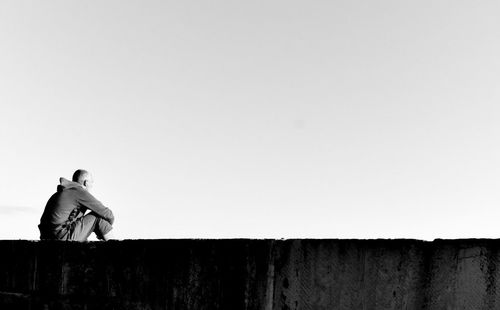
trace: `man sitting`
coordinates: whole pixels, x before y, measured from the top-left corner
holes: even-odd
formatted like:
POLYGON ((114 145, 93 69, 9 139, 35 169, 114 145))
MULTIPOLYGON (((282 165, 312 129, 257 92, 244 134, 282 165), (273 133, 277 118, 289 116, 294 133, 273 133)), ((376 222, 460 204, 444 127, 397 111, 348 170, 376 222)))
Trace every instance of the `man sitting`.
POLYGON ((93 231, 99 240, 108 240, 113 238, 112 233, 114 218, 112 211, 106 207, 89 193, 93 183, 92 176, 87 170, 80 170, 75 171, 71 182, 64 178, 60 178, 60 185, 57 186, 57 192, 51 196, 47 203, 39 224, 40 236, 41 240, 49 240, 86 241, 93 231), (85 214, 88 209, 89 213, 85 214))

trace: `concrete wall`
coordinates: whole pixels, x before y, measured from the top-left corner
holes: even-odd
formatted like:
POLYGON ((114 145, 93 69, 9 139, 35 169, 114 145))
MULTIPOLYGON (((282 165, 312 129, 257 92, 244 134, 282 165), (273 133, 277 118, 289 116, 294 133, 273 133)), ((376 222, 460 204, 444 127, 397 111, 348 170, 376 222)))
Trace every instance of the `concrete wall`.
POLYGON ((413 240, 134 240, 82 243, 17 241, 0 241, 0 309, 240 309, 284 310, 307 309, 500 309, 500 299, 498 269, 500 240, 471 240, 439 240, 428 242, 413 240))

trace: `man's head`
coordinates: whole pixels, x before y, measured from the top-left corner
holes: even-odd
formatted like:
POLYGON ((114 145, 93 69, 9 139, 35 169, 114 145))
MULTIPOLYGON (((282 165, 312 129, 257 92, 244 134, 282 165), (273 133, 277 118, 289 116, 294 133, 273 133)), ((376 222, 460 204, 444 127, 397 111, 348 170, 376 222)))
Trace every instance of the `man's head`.
POLYGON ((81 184, 85 189, 89 190, 92 188, 93 182, 93 178, 91 174, 87 171, 82 169, 78 169, 80 170, 76 170, 74 174, 73 173, 72 181, 81 184))

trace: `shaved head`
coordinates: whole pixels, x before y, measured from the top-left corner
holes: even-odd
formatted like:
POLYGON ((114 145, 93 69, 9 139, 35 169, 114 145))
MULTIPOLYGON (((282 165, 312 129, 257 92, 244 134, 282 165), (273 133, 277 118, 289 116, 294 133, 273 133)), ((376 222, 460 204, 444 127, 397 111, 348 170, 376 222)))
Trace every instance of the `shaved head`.
POLYGON ((87 170, 79 169, 74 172, 72 179, 73 182, 77 182, 89 190, 93 183, 93 177, 87 170))

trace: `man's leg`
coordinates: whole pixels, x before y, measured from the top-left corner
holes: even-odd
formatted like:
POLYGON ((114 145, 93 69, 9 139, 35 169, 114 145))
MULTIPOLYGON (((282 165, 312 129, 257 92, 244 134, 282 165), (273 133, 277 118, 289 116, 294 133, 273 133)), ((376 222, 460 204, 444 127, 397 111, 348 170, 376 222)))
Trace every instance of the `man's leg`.
POLYGON ((103 239, 106 241, 110 240, 115 239, 115 237, 113 232, 112 230, 110 231, 106 234, 103 235, 103 239))
POLYGON ((93 231, 99 240, 107 240, 111 239, 111 234, 112 226, 106 221, 95 214, 92 212, 80 218, 75 222, 74 227, 72 231, 70 240, 79 241, 86 241, 93 231))

